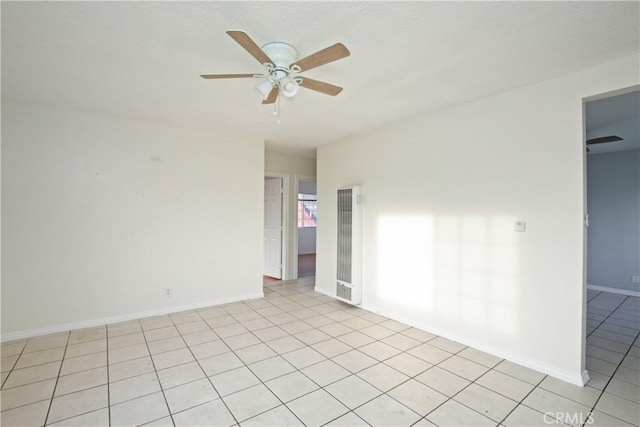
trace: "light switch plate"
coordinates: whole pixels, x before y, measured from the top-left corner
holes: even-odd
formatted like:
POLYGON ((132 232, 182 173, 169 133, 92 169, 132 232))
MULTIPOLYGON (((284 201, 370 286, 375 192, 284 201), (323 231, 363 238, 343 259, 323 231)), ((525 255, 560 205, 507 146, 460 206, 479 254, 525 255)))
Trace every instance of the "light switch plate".
POLYGON ((524 232, 526 228, 526 224, 525 221, 518 221, 514 222, 514 231, 520 232, 524 232))

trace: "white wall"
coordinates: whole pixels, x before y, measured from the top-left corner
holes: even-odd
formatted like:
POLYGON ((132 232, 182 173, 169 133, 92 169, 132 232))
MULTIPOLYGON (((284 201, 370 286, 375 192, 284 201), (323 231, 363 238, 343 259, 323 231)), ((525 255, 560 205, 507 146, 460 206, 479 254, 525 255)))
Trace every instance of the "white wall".
POLYGON ((638 84, 638 55, 622 60, 413 119, 318 148, 318 200, 322 216, 318 225, 316 289, 335 295, 336 217, 325 213, 336 211, 336 188, 361 183, 364 203, 363 306, 397 319, 579 384, 584 367, 582 349, 584 321, 583 226, 583 97, 638 84), (513 232, 513 221, 526 220, 528 229, 523 233, 513 232))
POLYGON ((587 199, 590 225, 588 229, 588 284, 593 285, 640 293, 640 284, 632 283, 632 276, 640 274, 640 150, 627 150, 625 151, 587 155, 588 194, 587 199))
POLYGON ((262 217, 264 150, 262 141, 237 138, 144 122, 64 110, 13 105, 2 102, 2 149, 2 339, 41 332, 44 327, 53 330, 130 317, 149 312, 168 312, 183 308, 262 296, 262 217), (172 288, 174 296, 164 297, 164 288, 172 288), (161 156, 161 162, 150 161, 154 155, 161 156))
POLYGON ((287 175, 289 180, 289 206, 286 207, 289 220, 289 224, 287 232, 287 245, 290 249, 286 260, 287 270, 284 275, 284 279, 291 279, 297 277, 297 253, 296 249, 297 243, 297 202, 296 175, 316 177, 316 159, 282 153, 272 150, 265 150, 265 171, 278 173, 287 175))

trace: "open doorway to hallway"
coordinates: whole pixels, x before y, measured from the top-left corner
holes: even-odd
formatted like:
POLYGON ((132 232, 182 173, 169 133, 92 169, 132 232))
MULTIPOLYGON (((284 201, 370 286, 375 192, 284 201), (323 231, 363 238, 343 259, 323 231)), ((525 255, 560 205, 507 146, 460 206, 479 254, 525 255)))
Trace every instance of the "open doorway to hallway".
POLYGON ((640 328, 640 245, 640 91, 635 87, 586 99, 584 105, 586 152, 585 164, 585 230, 586 320, 583 342, 585 365, 590 377, 587 387, 605 391, 601 399, 620 399, 637 403, 637 371, 629 371, 631 365, 637 369, 640 328))
POLYGON ((297 176, 297 218, 297 274, 299 278, 315 276, 316 258, 316 233, 318 216, 317 201, 317 189, 315 177, 311 177, 297 176))

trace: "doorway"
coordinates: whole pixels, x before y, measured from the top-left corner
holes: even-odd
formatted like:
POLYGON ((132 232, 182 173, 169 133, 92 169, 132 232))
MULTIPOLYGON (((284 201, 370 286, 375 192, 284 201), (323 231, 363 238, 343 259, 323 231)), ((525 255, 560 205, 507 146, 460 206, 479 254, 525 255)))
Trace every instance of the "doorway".
POLYGON ((264 181, 264 237, 263 235, 264 248, 263 279, 266 281, 281 280, 283 278, 284 262, 284 240, 285 242, 284 229, 284 178, 280 176, 265 176, 264 181))
POLYGON ((298 278, 315 276, 316 268, 316 234, 318 217, 317 198, 317 191, 316 178, 307 176, 296 176, 297 200, 296 216, 297 224, 297 274, 298 278))

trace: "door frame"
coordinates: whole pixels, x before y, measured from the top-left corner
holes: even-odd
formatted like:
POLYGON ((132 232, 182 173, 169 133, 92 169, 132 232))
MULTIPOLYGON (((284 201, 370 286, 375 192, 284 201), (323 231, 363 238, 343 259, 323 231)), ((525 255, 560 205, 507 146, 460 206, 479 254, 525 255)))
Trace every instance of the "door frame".
MULTIPOLYGON (((298 213, 298 205, 297 200, 299 192, 299 185, 300 181, 308 181, 317 182, 317 176, 302 175, 296 174, 294 176, 294 193, 296 198, 295 209, 296 215, 293 228, 293 241, 292 252, 293 256, 292 263, 292 268, 295 280, 298 278, 298 229, 297 225, 298 213)), ((316 192, 317 195, 317 189, 316 192)))
MULTIPOLYGON (((288 243, 289 239, 289 209, 287 208, 289 205, 289 187, 290 189, 289 175, 280 173, 265 171, 263 179, 270 178, 277 178, 281 179, 281 201, 282 205, 281 210, 281 262, 281 280, 289 280, 288 273, 288 261, 289 247, 288 243)), ((263 224, 263 239, 264 237, 264 222, 263 224)), ((263 206, 263 219, 264 217, 264 204, 263 206)), ((264 264, 264 252, 263 254, 263 266, 264 264)))

